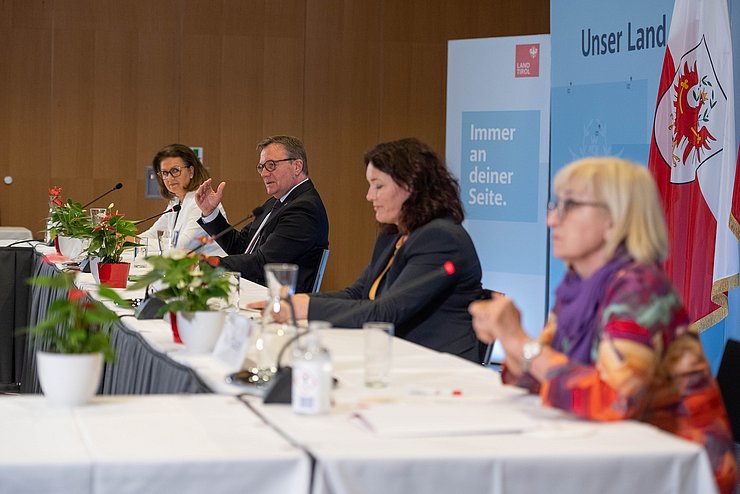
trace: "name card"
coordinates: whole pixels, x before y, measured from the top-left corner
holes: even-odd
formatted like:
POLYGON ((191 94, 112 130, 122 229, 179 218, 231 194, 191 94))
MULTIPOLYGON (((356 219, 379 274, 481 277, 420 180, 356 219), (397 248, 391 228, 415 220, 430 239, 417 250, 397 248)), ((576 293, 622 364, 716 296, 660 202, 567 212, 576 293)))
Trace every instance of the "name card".
POLYGON ((245 359, 254 330, 255 326, 251 320, 237 313, 232 313, 227 316, 225 326, 218 341, 217 342, 213 352, 214 356, 226 364, 233 373, 240 370, 245 359))

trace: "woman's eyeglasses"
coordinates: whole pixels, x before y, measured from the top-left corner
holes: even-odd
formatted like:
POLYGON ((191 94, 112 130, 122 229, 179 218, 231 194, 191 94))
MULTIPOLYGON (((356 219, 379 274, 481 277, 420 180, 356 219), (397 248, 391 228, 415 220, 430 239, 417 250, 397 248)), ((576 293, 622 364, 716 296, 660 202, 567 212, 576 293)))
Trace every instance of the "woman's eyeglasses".
POLYGON ((580 201, 572 199, 565 199, 563 200, 557 200, 549 202, 547 206, 548 212, 556 212, 557 217, 562 220, 570 211, 576 208, 585 206, 596 207, 600 207, 608 209, 608 206, 602 202, 584 201, 580 201))
POLYGON ((184 167, 174 167, 168 170, 162 170, 156 174, 160 176, 160 177, 164 179, 170 176, 174 178, 178 177, 181 175, 183 168, 188 168, 193 165, 188 165, 184 167))

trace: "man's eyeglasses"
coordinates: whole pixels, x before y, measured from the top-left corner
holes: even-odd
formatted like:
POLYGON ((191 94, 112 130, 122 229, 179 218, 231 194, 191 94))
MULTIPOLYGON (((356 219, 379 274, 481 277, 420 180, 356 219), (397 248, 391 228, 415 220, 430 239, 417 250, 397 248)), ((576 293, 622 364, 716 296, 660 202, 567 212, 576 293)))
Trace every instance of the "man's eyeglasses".
POLYGON ((181 175, 183 168, 188 168, 193 165, 187 165, 183 167, 174 167, 168 170, 162 170, 156 174, 160 176, 160 177, 164 179, 170 176, 174 178, 178 177, 181 175))
POLYGON ((275 160, 268 160, 263 163, 259 163, 256 167, 257 172, 261 174, 265 169, 269 172, 273 172, 276 168, 278 163, 288 161, 295 161, 295 158, 285 158, 287 159, 275 160))
POLYGON ((571 199, 566 199, 549 202, 547 206, 548 212, 556 212, 558 219, 562 219, 573 209, 584 206, 608 208, 606 204, 602 202, 584 201, 579 201, 571 199))

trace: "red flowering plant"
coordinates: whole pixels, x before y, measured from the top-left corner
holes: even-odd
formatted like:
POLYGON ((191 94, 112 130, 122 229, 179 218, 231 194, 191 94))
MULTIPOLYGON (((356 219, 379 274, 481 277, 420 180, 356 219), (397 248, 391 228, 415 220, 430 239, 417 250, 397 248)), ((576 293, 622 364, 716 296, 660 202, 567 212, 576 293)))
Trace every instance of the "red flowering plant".
POLYGON ((58 207, 63 204, 62 200, 60 196, 61 194, 62 188, 57 186, 58 187, 49 187, 48 190, 50 207, 52 207, 52 204, 58 207))
POLYGON ((99 257, 101 264, 112 263, 120 263, 124 250, 131 247, 135 247, 137 244, 128 240, 136 236, 137 230, 133 221, 123 219, 123 215, 116 213, 106 215, 98 225, 92 228, 89 236, 91 240, 87 251, 90 256, 99 257))
MULTIPOLYGON (((64 203, 58 195, 50 202, 55 205, 51 213, 49 226, 52 239, 59 235, 75 238, 88 238, 92 226, 89 217, 79 202, 73 202, 70 198, 64 203)), ((50 187, 50 198, 52 189, 50 187)))
POLYGON ((129 289, 132 290, 144 288, 150 285, 155 289, 153 296, 165 302, 164 306, 160 311, 160 315, 169 312, 185 312, 217 310, 225 304, 228 300, 232 282, 225 269, 220 266, 220 258, 201 255, 175 250, 166 255, 146 257, 147 262, 152 266, 152 270, 140 277, 129 289))
MULTIPOLYGON (((74 274, 68 272, 55 276, 38 276, 26 280, 31 285, 42 286, 65 291, 67 295, 52 302, 47 311, 45 318, 32 327, 26 329, 34 339, 40 340, 48 352, 69 354, 76 354, 101 352, 107 362, 114 361, 114 353, 110 344, 109 333, 111 324, 117 320, 119 316, 101 302, 90 298, 87 292, 74 286, 74 274)), ((103 298, 122 306, 129 305, 114 290, 100 285, 98 294, 103 298)))

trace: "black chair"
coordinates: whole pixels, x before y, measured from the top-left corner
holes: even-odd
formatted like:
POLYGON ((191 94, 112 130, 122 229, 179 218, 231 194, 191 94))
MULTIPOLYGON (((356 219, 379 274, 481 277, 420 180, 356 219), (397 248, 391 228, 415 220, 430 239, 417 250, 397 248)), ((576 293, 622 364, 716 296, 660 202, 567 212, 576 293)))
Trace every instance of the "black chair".
POLYGON ((740 342, 729 338, 726 343, 720 367, 717 376, 717 380, 728 415, 731 426, 734 439, 736 443, 740 442, 740 342))
MULTIPOLYGON (((740 342, 729 338, 726 343, 717 377, 717 381, 719 386, 729 419, 735 444, 735 450, 736 462, 740 468, 740 342)), ((736 490, 740 494, 740 485, 736 490)))
MULTIPOLYGON (((478 345, 479 361, 485 366, 489 366, 491 363, 491 358, 495 341, 488 344, 478 341, 478 345)), ((493 294, 506 295, 502 292, 483 288, 478 298, 480 300, 490 300, 493 294)))

